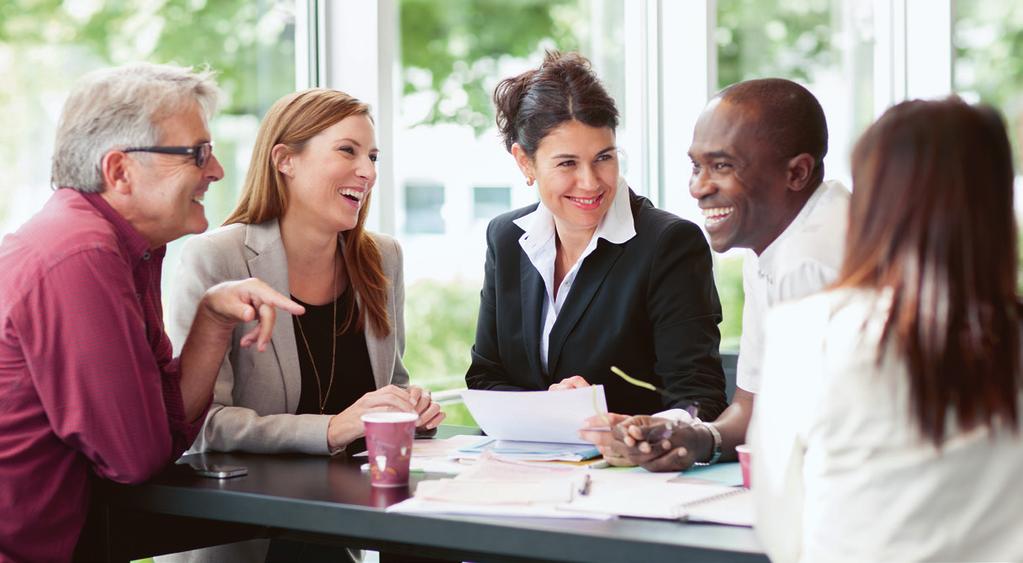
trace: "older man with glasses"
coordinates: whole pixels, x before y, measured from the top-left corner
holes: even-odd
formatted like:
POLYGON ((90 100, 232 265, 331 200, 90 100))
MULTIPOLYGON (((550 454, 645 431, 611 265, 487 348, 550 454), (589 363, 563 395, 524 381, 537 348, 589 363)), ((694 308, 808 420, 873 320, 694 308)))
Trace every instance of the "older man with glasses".
POLYGON ((90 474, 125 483, 142 482, 183 452, 192 442, 204 418, 218 371, 236 323, 248 322, 252 329, 241 342, 263 349, 269 340, 277 307, 298 315, 303 309, 256 279, 223 283, 210 289, 199 304, 193 327, 179 357, 175 358, 163 325, 160 288, 162 261, 167 243, 186 234, 202 232, 208 227, 201 201, 210 184, 222 178, 223 170, 213 153, 207 123, 215 108, 218 90, 208 73, 196 73, 184 68, 146 64, 100 71, 85 78, 68 98, 59 123, 51 176, 57 190, 42 210, 0 244, 0 515, 0 562, 70 560, 87 514, 90 474))

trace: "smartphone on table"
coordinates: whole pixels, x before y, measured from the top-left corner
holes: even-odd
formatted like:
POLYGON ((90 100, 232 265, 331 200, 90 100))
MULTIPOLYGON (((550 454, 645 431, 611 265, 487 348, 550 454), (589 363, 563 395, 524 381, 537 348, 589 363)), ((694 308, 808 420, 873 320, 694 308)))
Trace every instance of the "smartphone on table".
POLYGON ((248 473, 247 467, 242 466, 202 462, 191 462, 190 465, 195 473, 201 476, 220 479, 224 479, 242 476, 248 473))

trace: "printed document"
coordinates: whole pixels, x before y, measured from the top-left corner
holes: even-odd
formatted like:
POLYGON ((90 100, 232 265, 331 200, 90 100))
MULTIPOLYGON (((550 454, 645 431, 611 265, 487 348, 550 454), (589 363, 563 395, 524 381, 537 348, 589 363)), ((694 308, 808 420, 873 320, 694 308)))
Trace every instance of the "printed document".
POLYGON ((578 436, 584 420, 595 415, 608 413, 603 385, 560 391, 500 391, 466 390, 461 393, 465 404, 480 427, 488 436, 501 440, 512 440, 534 442, 552 442, 576 444, 587 444, 578 436))

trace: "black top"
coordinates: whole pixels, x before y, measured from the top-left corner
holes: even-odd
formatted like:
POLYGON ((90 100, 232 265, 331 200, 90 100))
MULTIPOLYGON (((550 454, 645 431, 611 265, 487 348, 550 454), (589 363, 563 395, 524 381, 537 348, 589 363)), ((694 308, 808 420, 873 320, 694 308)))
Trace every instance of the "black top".
MULTIPOLYGON (((305 307, 305 314, 293 317, 294 330, 298 352, 302 384, 300 399, 296 414, 320 414, 316 378, 311 362, 309 350, 315 360, 320 380, 321 391, 327 398, 323 414, 336 414, 346 409, 366 393, 377 390, 363 330, 351 330, 335 336, 336 341, 334 382, 327 397, 331 368, 331 337, 336 331, 331 328, 334 304, 312 305, 303 302, 292 295, 291 299, 305 307), (303 332, 308 343, 309 351, 302 337, 303 332)), ((337 299, 337 326, 342 325, 353 293, 350 287, 337 299)))
POLYGON ((542 369, 539 344, 542 333, 543 280, 518 243, 524 231, 512 222, 536 209, 536 204, 495 217, 488 227, 485 278, 471 365, 465 377, 470 389, 517 390, 546 390, 550 384, 578 374, 593 384, 604 384, 609 411, 624 414, 651 414, 666 407, 683 406, 697 400, 701 418, 713 421, 725 407, 725 381, 718 350, 721 310, 712 274, 711 256, 706 240, 697 225, 654 207, 649 200, 629 191, 636 235, 621 245, 602 240, 584 261, 551 332, 547 372, 542 369), (668 391, 675 399, 664 399, 654 392, 632 386, 609 372, 612 365, 668 391))

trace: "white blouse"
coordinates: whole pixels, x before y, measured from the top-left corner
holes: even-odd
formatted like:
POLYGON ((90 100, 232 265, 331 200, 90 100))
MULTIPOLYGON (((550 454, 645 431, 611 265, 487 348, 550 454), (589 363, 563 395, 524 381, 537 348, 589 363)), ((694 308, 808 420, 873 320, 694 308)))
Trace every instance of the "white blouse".
POLYGON ((768 316, 762 389, 758 395, 751 429, 753 490, 757 508, 757 532, 773 561, 962 561, 1023 560, 1023 434, 1005 428, 962 431, 951 421, 941 450, 922 437, 910 410, 908 373, 902 360, 889 354, 877 365, 876 352, 887 304, 873 292, 838 290, 779 306, 768 316))

